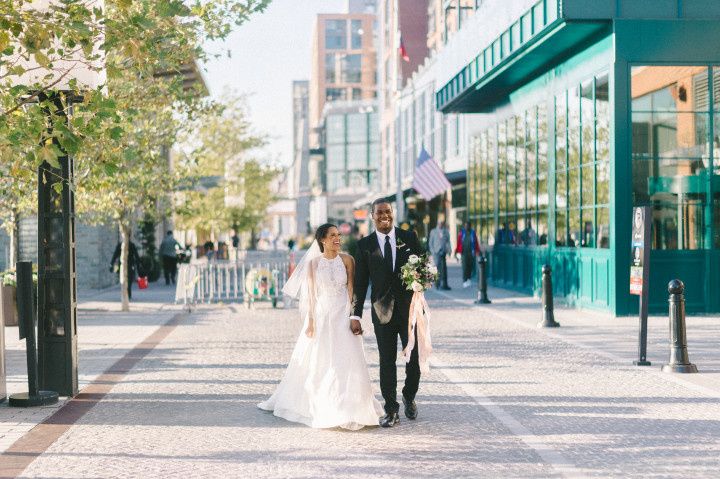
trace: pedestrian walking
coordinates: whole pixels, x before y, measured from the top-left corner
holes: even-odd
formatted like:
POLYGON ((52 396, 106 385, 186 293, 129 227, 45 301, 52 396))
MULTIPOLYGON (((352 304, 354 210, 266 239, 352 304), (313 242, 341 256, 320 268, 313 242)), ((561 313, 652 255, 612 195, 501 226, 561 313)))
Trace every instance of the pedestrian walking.
POLYGON ((480 253, 480 246, 475 231, 471 228, 471 224, 468 220, 458 234, 456 252, 456 254, 460 254, 461 258, 463 274, 463 288, 471 287, 471 279, 475 262, 476 255, 480 253))
MULTIPOLYGON (((140 270, 140 259, 136 245, 129 238, 127 277, 127 281, 128 299, 131 299, 132 293, 132 285, 138 275, 136 275, 140 270)), ((117 245, 111 260, 110 271, 115 271, 115 267, 116 261, 118 265, 117 270, 119 274, 120 266, 120 259, 122 244, 121 240, 117 245)))
POLYGON ((159 252, 161 257, 166 285, 176 284, 177 270, 178 254, 180 250, 180 244, 175 239, 172 231, 167 231, 166 235, 161 243, 159 252))
POLYGON ((450 241, 450 234, 447 228, 445 221, 440 221, 435 228, 431 229, 428 242, 428 248, 438 269, 438 278, 436 282, 436 289, 450 290, 447 279, 447 269, 446 256, 452 253, 452 247, 450 241))

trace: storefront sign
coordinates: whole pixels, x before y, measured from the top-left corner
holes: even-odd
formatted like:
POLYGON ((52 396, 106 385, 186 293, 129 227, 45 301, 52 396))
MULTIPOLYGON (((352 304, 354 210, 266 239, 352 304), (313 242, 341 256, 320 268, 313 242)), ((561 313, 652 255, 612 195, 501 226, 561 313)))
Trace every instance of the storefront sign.
POLYGON ((647 273, 647 260, 646 255, 649 255, 649 230, 649 218, 645 217, 650 208, 642 207, 634 207, 633 212, 632 235, 632 254, 630 272, 630 294, 638 295, 642 295, 646 283, 647 273))

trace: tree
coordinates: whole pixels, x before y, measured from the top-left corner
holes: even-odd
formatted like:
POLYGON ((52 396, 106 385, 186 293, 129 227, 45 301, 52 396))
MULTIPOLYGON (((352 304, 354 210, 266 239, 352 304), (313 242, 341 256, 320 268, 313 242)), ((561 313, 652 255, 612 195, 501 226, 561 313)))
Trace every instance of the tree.
POLYGON ((237 231, 252 231, 264 217, 265 212, 273 200, 270 184, 278 173, 278 169, 263 163, 254 156, 258 148, 265 144, 265 138, 253 132, 243 97, 226 92, 225 103, 197 117, 196 127, 190 129, 193 137, 185 139, 191 183, 198 185, 201 179, 209 176, 218 178, 216 186, 200 190, 189 187, 182 194, 181 203, 177 210, 178 223, 182 228, 206 231, 213 239, 216 232, 232 227, 237 231))
POLYGON ((88 141, 79 156, 79 168, 88 179, 79 188, 78 204, 96 218, 114 220, 118 225, 122 241, 120 277, 123 310, 129 309, 126 286, 128 245, 133 221, 138 212, 154 213, 157 199, 175 188, 184 171, 183 167, 171 170, 166 153, 174 143, 183 125, 190 124, 195 116, 215 109, 199 98, 197 86, 189 88, 180 72, 190 62, 205 55, 200 45, 206 40, 226 36, 232 23, 246 19, 251 12, 262 10, 267 2, 222 0, 204 3, 204 7, 186 8, 183 2, 166 2, 173 7, 168 11, 162 2, 116 2, 108 13, 108 96, 115 104, 112 127, 105 129, 105 134, 96 136, 100 141, 88 141), (136 41, 130 43, 118 36, 120 32, 136 41))

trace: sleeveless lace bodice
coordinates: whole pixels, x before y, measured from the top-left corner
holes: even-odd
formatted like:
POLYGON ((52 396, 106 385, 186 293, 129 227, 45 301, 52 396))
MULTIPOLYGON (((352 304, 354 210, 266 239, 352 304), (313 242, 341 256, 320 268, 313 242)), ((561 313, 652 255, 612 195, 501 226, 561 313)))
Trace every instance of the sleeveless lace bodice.
POLYGON ((338 296, 343 294, 347 294, 347 274, 346 269, 341 257, 339 255, 331 260, 321 256, 318 261, 316 273, 316 286, 318 296, 338 296))

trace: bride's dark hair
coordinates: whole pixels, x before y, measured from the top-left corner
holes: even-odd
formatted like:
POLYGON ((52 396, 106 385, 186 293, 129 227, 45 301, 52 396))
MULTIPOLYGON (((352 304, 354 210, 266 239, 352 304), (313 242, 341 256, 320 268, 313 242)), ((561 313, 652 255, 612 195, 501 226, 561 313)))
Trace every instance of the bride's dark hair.
POLYGON ((326 223, 317 228, 315 234, 315 238, 317 242, 321 252, 324 252, 324 247, 321 241, 323 239, 327 236, 329 229, 333 227, 337 228, 336 224, 326 223))

